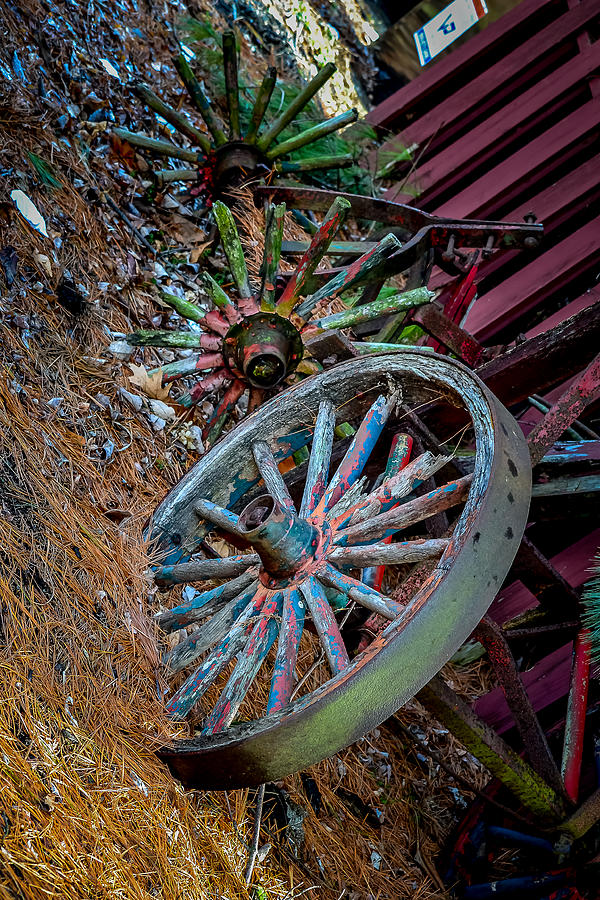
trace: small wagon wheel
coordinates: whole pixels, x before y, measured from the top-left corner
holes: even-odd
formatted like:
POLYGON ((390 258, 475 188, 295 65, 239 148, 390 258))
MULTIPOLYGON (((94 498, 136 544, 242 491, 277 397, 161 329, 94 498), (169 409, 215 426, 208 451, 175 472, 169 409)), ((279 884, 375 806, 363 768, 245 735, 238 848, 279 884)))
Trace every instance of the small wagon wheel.
MULTIPOLYGON (((142 330, 130 334, 127 339, 132 345, 177 348, 194 348, 200 352, 162 367, 163 384, 189 376, 199 376, 198 383, 179 397, 179 403, 190 408, 212 393, 224 390, 203 435, 212 445, 219 436, 233 408, 247 391, 250 411, 260 404, 265 393, 278 388, 293 374, 305 355, 305 346, 309 338, 378 318, 383 314, 411 309, 428 302, 433 294, 423 287, 407 292, 399 292, 385 299, 330 315, 318 316, 319 305, 342 292, 367 281, 401 244, 392 233, 309 296, 305 296, 313 273, 347 216, 350 205, 344 198, 335 199, 283 290, 279 293, 276 288, 286 204, 269 207, 267 211, 264 254, 261 270, 262 282, 258 292, 251 287, 242 247, 232 213, 224 203, 215 200, 214 212, 238 296, 236 301, 207 273, 201 275, 202 285, 214 308, 207 312, 195 304, 163 291, 160 297, 183 317, 201 328, 203 332, 152 330, 142 330)), ((369 353, 370 344, 362 343, 360 348, 369 353)))
POLYGON ((223 35, 223 58, 227 103, 227 120, 224 128, 183 52, 172 60, 195 109, 205 123, 208 134, 197 127, 190 116, 168 105, 145 84, 138 80, 133 88, 144 104, 172 126, 189 144, 184 146, 121 128, 113 129, 116 137, 148 153, 187 163, 189 168, 169 168, 155 172, 156 183, 160 189, 177 182, 192 183, 192 194, 200 197, 209 208, 215 199, 225 196, 231 188, 262 178, 270 180, 278 174, 297 175, 312 171, 344 168, 355 163, 352 155, 319 155, 295 161, 282 158, 356 121, 358 117, 357 109, 350 109, 276 143, 277 139, 301 113, 337 69, 333 64, 327 63, 274 120, 260 131, 277 81, 277 69, 270 67, 256 92, 254 104, 246 132, 242 134, 240 119, 240 94, 235 33, 227 30, 223 35))
POLYGON ((151 533, 170 564, 155 572, 160 585, 214 579, 220 584, 200 592, 190 604, 161 612, 157 621, 167 632, 203 622, 169 652, 166 663, 176 670, 193 664, 195 668, 168 703, 169 714, 183 719, 221 674, 224 687, 209 707, 200 736, 162 749, 161 756, 186 786, 222 789, 277 779, 339 751, 384 720, 426 684, 477 625, 506 575, 524 529, 530 496, 530 468, 526 445, 516 423, 480 381, 461 364, 412 350, 349 361, 300 383, 268 402, 228 434, 180 481, 155 512, 151 533), (434 397, 462 406, 470 420, 475 448, 474 472, 421 495, 418 487, 447 461, 426 452, 400 471, 383 477, 372 452, 379 437, 395 421, 398 402, 413 407, 434 397), (402 566, 431 559, 432 572, 406 606, 398 603, 348 573, 375 565, 402 566), (352 601, 386 617, 390 624, 368 648, 351 661, 333 610, 352 601), (421 522, 438 511, 457 507, 450 532, 441 539, 383 543, 387 538, 421 522), (311 617, 331 673, 317 685, 314 674, 294 700, 309 655, 303 649, 303 622, 311 617), (300 496, 295 504, 277 463, 313 439, 300 496), (225 558, 185 561, 215 526, 239 549, 225 558), (256 690, 254 710, 262 704, 263 717, 235 723, 249 691, 256 690), (336 421, 355 425, 354 435, 339 450, 333 438, 336 421))

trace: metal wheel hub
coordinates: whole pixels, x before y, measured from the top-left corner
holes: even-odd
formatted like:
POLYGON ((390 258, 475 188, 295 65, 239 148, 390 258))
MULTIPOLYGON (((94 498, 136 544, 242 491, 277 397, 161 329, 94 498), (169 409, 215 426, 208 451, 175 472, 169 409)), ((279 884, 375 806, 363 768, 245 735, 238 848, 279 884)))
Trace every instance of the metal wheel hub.
POLYGON ((254 145, 246 144, 242 141, 231 141, 217 148, 213 153, 213 172, 214 198, 224 197, 232 187, 236 187, 248 182, 257 177, 264 177, 272 170, 272 166, 262 152, 254 145))
POLYGON ((230 328, 223 341, 223 355, 230 369, 239 377, 262 389, 274 387, 295 369, 302 358, 304 350, 301 335, 291 322, 274 313, 258 313, 244 319, 230 328))

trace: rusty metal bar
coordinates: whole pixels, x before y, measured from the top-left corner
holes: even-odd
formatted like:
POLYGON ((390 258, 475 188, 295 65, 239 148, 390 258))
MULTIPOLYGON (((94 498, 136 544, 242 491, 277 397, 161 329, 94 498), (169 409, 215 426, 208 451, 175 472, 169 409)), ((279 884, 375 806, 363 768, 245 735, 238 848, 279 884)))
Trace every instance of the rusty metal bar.
POLYGON ((499 625, 486 614, 477 628, 475 634, 486 650, 497 680, 503 692, 522 739, 524 748, 528 758, 536 772, 560 795, 563 790, 563 784, 557 766, 549 748, 545 735, 537 718, 517 669, 511 650, 499 625))
POLYGON ((478 717, 467 703, 450 689, 441 677, 437 676, 416 695, 417 700, 461 741, 477 759, 515 795, 525 807, 546 822, 559 821, 564 812, 564 805, 561 797, 483 721, 478 717))

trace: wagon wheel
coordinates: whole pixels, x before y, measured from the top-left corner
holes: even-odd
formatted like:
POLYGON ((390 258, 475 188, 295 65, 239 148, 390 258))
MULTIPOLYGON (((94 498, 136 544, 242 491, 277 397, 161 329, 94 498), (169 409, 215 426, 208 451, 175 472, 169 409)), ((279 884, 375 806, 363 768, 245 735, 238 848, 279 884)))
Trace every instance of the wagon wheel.
POLYGON ((474 375, 459 363, 408 349, 396 353, 349 361, 302 382, 268 402, 218 443, 179 483, 156 510, 151 533, 170 564, 155 572, 159 585, 214 579, 221 583, 196 595, 192 603, 159 613, 158 622, 167 632, 204 621, 169 652, 166 663, 173 670, 196 666, 168 703, 169 714, 178 719, 188 714, 220 675, 223 688, 204 708, 207 714, 199 737, 164 748, 160 755, 187 787, 230 788, 277 779, 332 754, 365 734, 411 698, 439 669, 476 626, 508 570, 525 525, 530 493, 530 470, 526 445, 514 420, 474 375), (470 418, 475 452, 474 473, 421 494, 418 486, 449 461, 426 452, 403 469, 376 481, 383 468, 372 451, 379 437, 398 420, 398 403, 413 407, 438 396, 463 408, 470 418), (348 574, 375 565, 406 566, 423 559, 431 561, 431 573, 416 595, 404 606, 348 574), (367 649, 351 661, 333 610, 351 602, 382 615, 391 623, 367 649), (225 558, 185 561, 216 526, 237 549, 225 558), (296 473, 303 476, 299 494, 282 477, 277 464, 313 439, 310 460, 296 473), (313 658, 302 635, 304 619, 311 618, 331 674, 319 679, 320 668, 303 682, 313 658), (420 522, 442 509, 453 509, 454 523, 445 538, 422 540, 420 522), (334 442, 335 421, 351 424, 356 430, 347 444, 334 442), (411 526, 417 537, 389 544, 385 540, 411 526), (261 708, 261 717, 236 724, 239 715, 261 708), (248 692, 254 691, 251 707, 243 705, 248 692))
MULTIPOLYGON (((166 292, 161 293, 162 299, 182 316, 200 326, 203 333, 144 330, 131 333, 127 339, 133 345, 179 348, 197 348, 202 352, 162 366, 163 384, 197 373, 201 380, 178 400, 183 406, 192 407, 212 392, 225 389, 203 435, 211 444, 218 438, 238 401, 248 391, 248 406, 250 411, 260 404, 265 392, 275 390, 295 371, 305 354, 305 342, 310 338, 377 318, 386 313, 410 309, 427 302, 434 295, 423 287, 336 314, 317 317, 319 304, 358 284, 364 283, 399 246, 398 239, 391 234, 311 295, 301 300, 311 277, 346 218, 350 205, 347 200, 338 197, 332 205, 283 291, 278 294, 276 288, 286 204, 267 207, 264 255, 261 270, 262 282, 257 294, 251 287, 242 247, 233 217, 228 207, 220 201, 215 201, 214 212, 239 298, 235 303, 207 272, 201 276, 203 286, 215 308, 207 313, 194 304, 166 292)), ((365 351, 376 349, 367 343, 360 348, 365 351)))
POLYGON ((337 69, 328 62, 299 93, 286 109, 259 134, 277 79, 277 69, 270 67, 257 91, 247 130, 243 136, 241 130, 236 42, 233 30, 223 33, 223 57, 227 102, 226 132, 222 127, 200 83, 183 53, 172 60, 197 113, 203 120, 210 134, 200 130, 187 115, 169 106, 145 84, 136 81, 134 89, 144 103, 176 129, 192 146, 181 146, 122 128, 114 128, 114 134, 121 140, 152 154, 192 164, 192 168, 168 168, 155 173, 156 184, 161 187, 177 182, 193 183, 192 194, 203 199, 208 208, 213 200, 226 195, 231 188, 262 178, 270 180, 278 174, 299 174, 316 170, 337 169, 353 165, 353 155, 318 156, 285 162, 282 158, 356 121, 358 114, 356 109, 347 110, 276 144, 275 140, 298 116, 337 69))

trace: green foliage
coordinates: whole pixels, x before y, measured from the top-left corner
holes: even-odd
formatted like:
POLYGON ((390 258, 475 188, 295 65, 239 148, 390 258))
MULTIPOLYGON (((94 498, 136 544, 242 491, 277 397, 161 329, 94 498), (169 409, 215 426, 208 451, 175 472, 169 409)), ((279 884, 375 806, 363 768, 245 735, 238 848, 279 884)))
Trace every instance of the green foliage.
POLYGON ((600 551, 596 557, 594 568, 592 568, 593 576, 591 580, 586 583, 582 596, 583 610, 582 620, 584 625, 590 632, 591 654, 592 658, 596 661, 600 661, 600 551))
POLYGON ((50 167, 43 159, 32 152, 27 152, 27 156, 29 160, 41 181, 48 187, 57 188, 63 187, 63 184, 54 176, 50 167))

